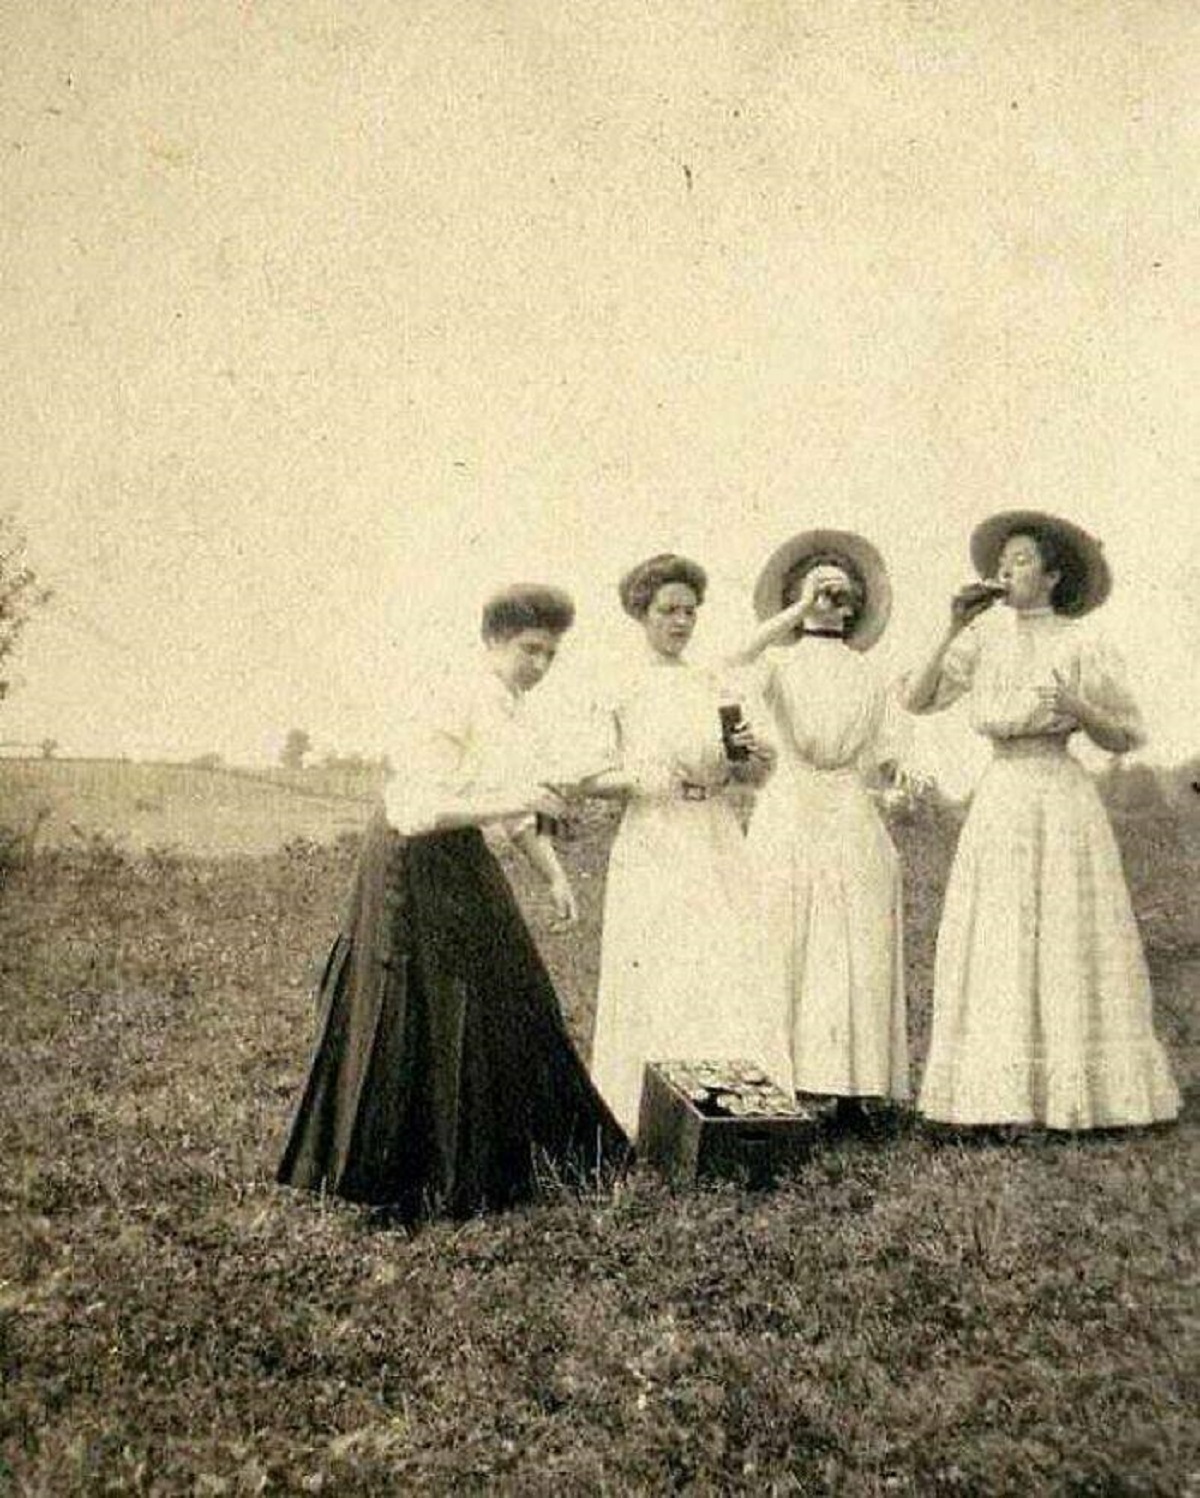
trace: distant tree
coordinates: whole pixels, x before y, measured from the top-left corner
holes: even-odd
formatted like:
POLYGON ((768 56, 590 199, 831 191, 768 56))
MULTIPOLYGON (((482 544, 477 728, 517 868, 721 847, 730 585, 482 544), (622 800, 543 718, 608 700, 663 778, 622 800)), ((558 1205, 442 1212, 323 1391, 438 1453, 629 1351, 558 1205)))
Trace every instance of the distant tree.
POLYGON ((196 756, 190 761, 191 766, 211 770, 219 768, 223 763, 223 758, 220 753, 209 751, 196 756))
POLYGON ((7 694, 10 683, 6 668, 32 615, 50 599, 50 591, 41 585, 26 559, 26 539, 12 515, 0 513, 0 698, 7 694))
POLYGON ((310 752, 312 745, 311 736, 304 729, 292 728, 288 733, 280 754, 280 764, 286 769, 301 769, 306 755, 310 752))
POLYGON ((43 759, 49 760, 54 758, 59 747, 58 741, 52 738, 48 737, 41 740, 39 748, 43 759))
POLYGON ((341 770, 360 771, 369 767, 369 761, 359 754, 340 754, 336 752, 328 752, 322 758, 321 763, 324 768, 341 770))

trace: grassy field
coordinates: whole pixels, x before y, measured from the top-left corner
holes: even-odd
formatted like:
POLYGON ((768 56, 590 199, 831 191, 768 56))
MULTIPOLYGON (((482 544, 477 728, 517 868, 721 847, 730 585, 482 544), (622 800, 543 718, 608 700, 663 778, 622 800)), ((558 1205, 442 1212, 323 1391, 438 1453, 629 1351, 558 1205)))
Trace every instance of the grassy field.
POLYGON ((265 853, 298 836, 322 842, 362 828, 375 788, 373 775, 315 767, 297 771, 100 760, 0 760, 0 819, 11 831, 44 845, 77 845, 98 834, 136 850, 175 848, 204 854, 265 853))
MULTIPOLYGON (((311 990, 353 862, 353 837, 326 846, 298 840, 267 856, 127 852, 99 837, 37 852, 0 890, 0 1207, 0 1494, 490 1493, 1067 1494, 1200 1493, 1195 1324, 1196 1006, 1200 937, 1194 833, 1162 818, 1121 823, 1120 833, 1155 973, 1160 1030, 1191 1099, 1180 1125, 1146 1133, 1001 1142, 935 1135, 899 1115, 885 1140, 825 1147, 777 1191, 761 1196, 725 1186, 674 1198, 643 1173, 583 1200, 553 1191, 529 1210, 406 1234, 356 1209, 275 1189, 271 1177, 312 1032, 311 990)), ((518 880, 578 1040, 589 1039, 608 818, 597 813, 563 849, 583 898, 583 927, 556 935, 539 896, 518 880)), ((924 1050, 933 931, 955 820, 929 807, 895 829, 907 869, 914 1052, 924 1050)))

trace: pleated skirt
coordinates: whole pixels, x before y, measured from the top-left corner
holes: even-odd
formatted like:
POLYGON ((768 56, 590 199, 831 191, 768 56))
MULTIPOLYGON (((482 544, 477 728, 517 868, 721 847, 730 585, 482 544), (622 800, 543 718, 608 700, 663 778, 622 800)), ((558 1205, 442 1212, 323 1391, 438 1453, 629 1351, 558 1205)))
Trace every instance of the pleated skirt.
POLYGON ((278 1171, 279 1182, 395 1210, 401 1217, 463 1216, 529 1199, 545 1180, 582 1185, 625 1163, 628 1142, 594 1088, 566 1030, 555 991, 507 881, 476 828, 403 838, 378 817, 367 830, 346 915, 320 981, 318 1034, 278 1171))

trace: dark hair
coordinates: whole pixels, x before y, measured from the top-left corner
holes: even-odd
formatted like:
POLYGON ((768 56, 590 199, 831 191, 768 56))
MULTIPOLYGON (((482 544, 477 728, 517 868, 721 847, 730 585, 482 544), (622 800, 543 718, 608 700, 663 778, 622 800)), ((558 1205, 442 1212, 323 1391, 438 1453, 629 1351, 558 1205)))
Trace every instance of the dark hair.
POLYGON ((696 595, 697 603, 703 602, 707 584, 707 574, 699 564, 677 554, 666 553, 656 555, 637 565, 623 577, 619 585, 619 595, 624 610, 635 619, 644 618, 659 589, 672 583, 683 583, 696 595))
POLYGON ((785 607, 798 597, 805 577, 817 566, 836 566, 846 574, 851 584, 852 612, 846 622, 846 633, 851 633, 860 620, 866 602, 867 590, 865 580, 858 566, 847 556, 832 551, 825 551, 804 557, 784 575, 780 591, 781 603, 785 607))
POLYGON ((1047 527, 1032 524, 1016 528, 1005 537, 1002 546, 1017 536, 1026 536, 1035 543, 1045 572, 1059 572, 1059 577, 1051 592, 1050 601, 1056 612, 1069 615, 1076 613, 1082 600, 1087 579, 1083 561, 1074 548, 1064 541, 1060 535, 1047 527))
POLYGON ((510 639, 528 629, 544 629, 561 636, 572 626, 575 616, 574 604, 568 593, 553 587, 534 584, 517 584, 503 589, 488 599, 482 610, 481 633, 484 641, 501 641, 510 639))

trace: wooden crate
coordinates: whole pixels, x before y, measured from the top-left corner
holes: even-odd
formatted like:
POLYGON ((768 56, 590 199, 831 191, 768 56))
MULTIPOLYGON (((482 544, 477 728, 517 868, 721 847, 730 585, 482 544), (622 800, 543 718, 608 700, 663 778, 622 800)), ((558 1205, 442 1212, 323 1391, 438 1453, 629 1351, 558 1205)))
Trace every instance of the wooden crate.
POLYGON ((688 1186, 703 1178, 735 1179, 753 1188, 765 1188, 806 1159, 821 1129, 817 1113, 801 1107, 748 1062, 652 1062, 645 1067, 637 1147, 638 1157, 662 1172, 674 1186, 688 1186))

